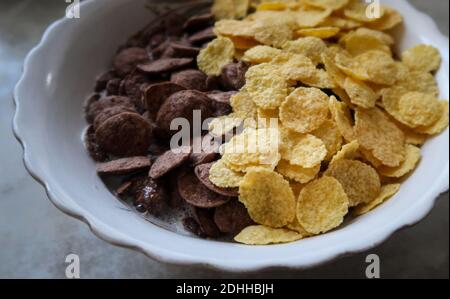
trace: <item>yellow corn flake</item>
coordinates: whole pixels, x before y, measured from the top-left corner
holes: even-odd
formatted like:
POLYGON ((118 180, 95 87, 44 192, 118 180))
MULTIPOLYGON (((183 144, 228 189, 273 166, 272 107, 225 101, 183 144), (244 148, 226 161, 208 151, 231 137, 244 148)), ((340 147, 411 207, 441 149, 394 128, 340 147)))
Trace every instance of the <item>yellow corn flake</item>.
POLYGON ((233 0, 234 8, 234 17, 237 18, 242 18, 246 16, 248 12, 250 5, 250 0, 233 0))
POLYGON ((439 96, 439 88, 436 80, 431 73, 419 71, 407 71, 396 83, 396 87, 400 87, 405 89, 408 91, 415 91, 435 95, 436 97, 439 96))
POLYGON ((286 97, 287 95, 287 88, 288 86, 285 78, 280 74, 278 69, 273 65, 266 63, 252 66, 246 73, 246 83, 245 87, 252 99, 258 107, 266 109, 274 109, 280 106, 286 97))
POLYGON ((291 53, 303 55, 309 58, 316 65, 323 61, 321 59, 321 54, 327 50, 327 46, 324 41, 319 38, 315 37, 303 37, 305 38, 300 38, 296 40, 286 42, 283 46, 283 50, 291 53))
POLYGON ((364 34, 356 32, 353 32, 346 35, 343 42, 345 46, 345 48, 351 55, 356 56, 368 51, 373 51, 375 50, 383 52, 391 56, 391 51, 389 45, 386 45, 383 41, 376 37, 372 35, 364 34))
POLYGON ((430 126, 426 127, 418 127, 414 129, 417 133, 423 134, 434 135, 440 134, 442 132, 448 127, 449 121, 449 110, 448 101, 442 100, 444 101, 440 101, 441 110, 441 114, 439 119, 437 122, 430 126))
POLYGON ((319 26, 332 27, 337 27, 343 30, 350 30, 362 26, 362 23, 349 19, 345 19, 340 17, 334 16, 329 16, 323 21, 319 24, 319 26))
POLYGON ((371 211, 375 208, 380 205, 393 196, 398 192, 400 188, 400 184, 389 184, 381 187, 381 191, 379 195, 373 200, 367 203, 362 204, 353 209, 352 214, 354 216, 360 216, 365 214, 371 211))
POLYGON ((282 2, 275 1, 273 2, 264 2, 258 5, 256 9, 258 11, 281 11, 287 9, 287 7, 286 3, 282 2))
POLYGON ((293 31, 289 25, 281 25, 279 24, 271 26, 268 26, 262 23, 261 26, 256 27, 254 36, 255 40, 261 43, 269 46, 273 46, 279 48, 288 41, 293 38, 293 31))
POLYGON ((280 108, 280 118, 281 122, 285 127, 293 130, 299 133, 309 133, 316 129, 318 129, 327 118, 328 114, 328 107, 327 103, 328 99, 327 95, 318 89, 314 88, 298 88, 290 94, 282 104, 280 108))
POLYGON ((381 6, 379 11, 379 15, 371 15, 368 10, 368 6, 365 4, 358 1, 352 1, 349 5, 345 7, 344 11, 344 15, 348 18, 365 23, 368 23, 376 21, 380 19, 384 15, 385 11, 384 7, 381 6))
POLYGON ((309 237, 314 235, 310 233, 305 230, 298 221, 296 216, 293 221, 294 222, 289 223, 286 227, 290 230, 294 231, 300 234, 303 238, 306 238, 309 237))
POLYGON ((283 53, 282 53, 273 58, 271 62, 281 73, 285 79, 293 81, 300 81, 307 80, 313 76, 313 74, 317 72, 317 70, 314 65, 310 59, 303 55, 290 53, 283 53))
POLYGON ((354 130, 356 138, 361 147, 371 152, 375 158, 381 161, 384 165, 392 167, 399 166, 401 162, 405 159, 405 152, 404 148, 405 142, 405 137, 402 131, 378 108, 366 109, 368 110, 357 109, 355 115, 356 120, 354 130))
POLYGON ((383 105, 388 113, 401 123, 411 128, 415 128, 421 126, 429 126, 436 122, 441 117, 441 108, 439 100, 433 95, 417 92, 407 92, 400 88, 392 88, 383 92, 383 105))
POLYGON ((241 18, 246 16, 250 4, 250 0, 214 0, 211 10, 212 14, 213 13, 217 20, 226 19, 241 18))
POLYGON ((247 227, 240 232, 234 239, 236 242, 248 245, 264 245, 286 243, 293 242, 302 239, 302 235, 294 231, 282 228, 273 228, 261 225, 256 225, 247 227))
POLYGON ((311 133, 313 135, 322 140, 325 145, 327 153, 324 160, 328 161, 340 150, 343 142, 342 136, 335 122, 330 120, 326 120, 320 127, 311 133))
POLYGON ((312 72, 310 77, 306 77, 301 80, 300 81, 305 85, 322 89, 332 89, 336 87, 336 85, 332 79, 326 71, 322 69, 316 69, 312 72))
POLYGON ((374 157, 374 155, 369 151, 362 148, 360 148, 359 151, 361 153, 361 157, 363 161, 371 165, 375 168, 377 169, 382 166, 383 166, 383 163, 381 161, 374 157))
POLYGON ((252 48, 248 50, 247 50, 242 58, 243 61, 249 62, 253 64, 258 64, 263 63, 270 62, 273 58, 281 53, 281 50, 268 46, 263 45, 259 45, 257 46, 252 48))
POLYGON ((389 7, 384 6, 384 11, 385 11, 384 15, 380 18, 372 22, 366 24, 366 26, 372 29, 376 30, 385 31, 393 28, 397 26, 403 22, 403 17, 395 10, 389 7))
POLYGON ((311 37, 315 37, 323 39, 327 39, 332 37, 338 34, 340 30, 340 28, 336 27, 318 27, 316 28, 306 28, 300 29, 296 31, 296 34, 300 36, 311 37))
POLYGON ((255 104, 252 99, 251 95, 243 89, 238 93, 233 95, 230 100, 230 103, 233 110, 234 115, 235 115, 240 118, 245 119, 250 118, 255 119, 257 114, 257 108, 255 104))
POLYGON ((199 69, 208 75, 220 75, 222 68, 226 65, 232 62, 235 50, 233 42, 227 38, 219 37, 209 43, 207 47, 201 51, 197 58, 197 62, 199 69))
POLYGON ((212 6, 211 11, 214 15, 217 20, 226 19, 233 19, 235 16, 234 0, 214 0, 214 2, 212 6))
POLYGON ((368 74, 366 69, 358 63, 356 61, 351 55, 346 52, 338 52, 335 57, 335 62, 337 67, 343 72, 347 75, 355 79, 363 81, 369 80, 370 78, 368 74))
POLYGON ((438 49, 432 46, 422 44, 406 50, 401 54, 402 62, 412 70, 420 71, 425 72, 431 72, 435 71, 440 67, 441 61, 441 57, 438 49))
POLYGON ((289 163, 295 165, 300 166, 304 168, 311 168, 320 164, 325 158, 327 154, 327 150, 323 141, 315 136, 308 134, 289 133, 287 134, 281 134, 282 142, 280 147, 280 151, 282 159, 289 161, 289 163))
POLYGON ((398 106, 398 111, 401 116, 401 122, 409 126, 410 127, 427 126, 431 125, 437 121, 440 117, 441 108, 440 104, 438 100, 435 96, 418 92, 410 92, 405 94, 399 99, 398 106))
POLYGON ((233 132, 234 129, 238 127, 242 124, 243 120, 242 118, 232 114, 228 115, 215 118, 209 123, 208 127, 210 134, 216 137, 221 137, 229 134, 233 132))
POLYGON ((365 68, 368 76, 368 81, 378 84, 387 85, 392 85, 399 79, 401 74, 398 66, 392 58, 391 55, 381 51, 375 50, 371 50, 359 55, 355 59, 356 63, 362 67, 365 68))
POLYGON ((231 188, 238 187, 243 179, 243 174, 234 171, 229 168, 222 160, 219 160, 213 164, 210 169, 209 174, 209 178, 211 182, 215 185, 219 187, 226 188, 231 188))
POLYGON ((348 77, 344 83, 344 88, 346 92, 350 98, 351 102, 355 105, 366 109, 375 107, 375 104, 378 97, 369 86, 367 86, 364 82, 348 77))
POLYGON ((359 146, 358 142, 355 140, 353 141, 342 146, 342 147, 339 152, 338 152, 333 156, 331 161, 330 164, 334 163, 337 161, 347 159, 347 160, 351 160, 355 159, 360 156, 359 155, 359 146))
MULTIPOLYGON (((337 87, 337 88, 332 89, 332 91, 340 100, 341 101, 347 105, 350 109, 354 110, 358 107, 356 105, 352 103, 350 98, 345 90, 341 88, 337 87)), ((345 83, 345 80, 344 81, 345 83)))
POLYGON ((351 117, 350 112, 346 104, 338 101, 335 96, 331 96, 329 102, 329 109, 334 120, 341 134, 347 142, 350 142, 356 139, 353 126, 353 121, 351 117))
POLYGON ((333 11, 333 10, 329 8, 325 8, 325 9, 309 6, 303 6, 300 10, 296 11, 296 18, 298 27, 303 28, 309 28, 317 26, 320 23, 330 16, 333 11))
POLYGON ((349 0, 304 0, 304 3, 308 4, 308 5, 317 7, 325 9, 339 10, 340 9, 347 5, 349 2, 349 0))
POLYGON ((236 50, 244 51, 252 48, 259 45, 259 43, 253 38, 244 37, 236 36, 229 36, 226 38, 229 38, 233 43, 236 50))
POLYGON ((240 37, 253 38, 254 32, 254 28, 255 26, 253 22, 244 20, 240 21, 241 20, 234 20, 227 19, 221 20, 216 22, 214 26, 214 31, 218 36, 233 37, 240 37))
POLYGON ((342 159, 331 164, 323 175, 333 177, 339 181, 348 197, 351 207, 359 205, 359 204, 368 202, 377 197, 380 192, 381 185, 379 176, 374 168, 362 162, 355 160, 350 160, 342 159))
POLYGON ((331 177, 323 177, 310 183, 303 188, 298 199, 296 216, 299 223, 306 231, 312 234, 317 234, 329 231, 339 226, 343 222, 344 216, 348 213, 349 201, 342 185, 335 179, 331 177))
POLYGON ((413 145, 406 145, 406 152, 405 156, 406 156, 405 160, 399 166, 394 168, 383 166, 377 169, 382 176, 389 177, 399 178, 404 176, 414 170, 421 157, 421 152, 419 148, 413 145))
POLYGON ((240 195, 239 199, 246 207, 250 216, 256 223, 276 228, 282 227, 293 221, 295 214, 295 200, 293 192, 290 187, 288 182, 279 174, 273 171, 259 168, 251 170, 245 175, 240 185, 239 190, 240 195))
POLYGON ((390 46, 394 45, 395 41, 393 37, 390 35, 384 32, 377 30, 370 29, 365 27, 362 27, 355 30, 355 34, 360 35, 371 36, 377 39, 381 42, 385 44, 390 46))
POLYGON ((294 12, 289 10, 283 11, 258 11, 248 16, 245 20, 252 22, 256 24, 264 24, 268 26, 284 25, 288 25, 290 28, 294 29, 297 27, 296 23, 296 16, 294 12))
POLYGON ((280 160, 277 166, 276 170, 281 174, 288 179, 293 180, 296 182, 304 184, 309 182, 315 178, 316 178, 320 170, 320 164, 314 167, 310 168, 304 168, 300 166, 290 164, 287 160, 280 160))
POLYGON ((414 129, 411 128, 403 124, 396 120, 392 116, 392 119, 396 126, 400 129, 401 129, 405 136, 405 143, 418 146, 422 145, 426 142, 429 137, 428 135, 415 132, 414 129))
POLYGON ((346 76, 336 65, 334 59, 334 55, 331 53, 327 51, 326 53, 322 53, 321 58, 327 72, 330 78, 334 81, 336 85, 342 88, 343 87, 345 82, 346 76))
POLYGON ((259 166, 271 169, 274 169, 280 159, 279 148, 279 137, 278 130, 260 128, 262 129, 247 128, 242 133, 231 138, 230 141, 222 146, 221 151, 223 155, 222 158, 229 168, 235 171, 247 172, 249 168, 259 166))

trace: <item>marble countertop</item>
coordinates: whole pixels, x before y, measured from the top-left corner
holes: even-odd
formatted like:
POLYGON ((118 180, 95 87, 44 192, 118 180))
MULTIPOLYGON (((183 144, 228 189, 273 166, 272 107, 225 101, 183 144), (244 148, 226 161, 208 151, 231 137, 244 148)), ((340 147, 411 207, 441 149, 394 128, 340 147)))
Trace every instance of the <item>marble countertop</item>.
MULTIPOLYGON (((245 274, 223 273, 207 269, 167 265, 152 260, 137 252, 113 246, 97 238, 91 233, 86 225, 60 212, 47 199, 43 188, 29 176, 22 164, 22 150, 12 134, 11 124, 14 108, 12 100, 12 90, 20 75, 23 61, 26 54, 39 40, 46 27, 53 21, 62 16, 67 5, 64 0, 1 0, 0 6, 0 203, 0 278, 65 278, 65 259, 68 254, 74 253, 80 256, 81 278, 365 278, 365 259, 368 254, 377 253, 381 260, 381 277, 386 278, 449 278, 449 193, 441 195, 436 206, 424 220, 415 226, 398 232, 382 245, 369 251, 340 259, 316 268, 302 271, 276 270, 245 274)), ((437 0, 409 0, 417 7, 432 16, 444 33, 448 35, 449 27, 449 1, 437 0)))

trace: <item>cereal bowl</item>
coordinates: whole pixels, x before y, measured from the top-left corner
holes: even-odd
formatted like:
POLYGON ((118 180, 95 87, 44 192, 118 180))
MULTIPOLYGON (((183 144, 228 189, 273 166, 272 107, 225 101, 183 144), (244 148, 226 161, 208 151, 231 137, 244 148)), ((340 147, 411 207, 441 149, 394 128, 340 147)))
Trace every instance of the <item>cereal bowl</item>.
MULTIPOLYGON (((15 135, 24 147, 24 162, 31 175, 45 187, 49 198, 60 210, 85 222, 98 237, 113 244, 134 249, 163 262, 186 265, 202 265, 229 271, 251 271, 272 267, 302 268, 311 267, 345 254, 367 250, 382 242, 399 229, 416 223, 430 211, 439 194, 448 190, 449 178, 449 136, 448 129, 425 144, 422 151, 422 160, 416 171, 408 178, 394 198, 370 213, 352 220, 339 229, 326 234, 288 244, 252 247, 228 242, 198 239, 165 229, 164 223, 150 223, 114 197, 97 175, 95 164, 86 153, 83 141, 83 136, 86 125, 83 115, 83 102, 91 89, 95 77, 107 68, 117 48, 128 36, 137 31, 156 16, 145 7, 149 0, 117 0, 108 2, 93 0, 80 4, 80 18, 65 18, 50 26, 39 45, 26 58, 23 75, 15 89, 16 114, 13 123, 15 135)), ((449 98, 448 82, 449 76, 448 38, 444 37, 430 18, 414 9, 407 1, 401 0, 387 3, 400 11, 405 18, 404 27, 398 31, 399 51, 420 43, 428 43, 438 48, 443 56, 443 62, 437 76, 441 91, 441 98, 449 98)))

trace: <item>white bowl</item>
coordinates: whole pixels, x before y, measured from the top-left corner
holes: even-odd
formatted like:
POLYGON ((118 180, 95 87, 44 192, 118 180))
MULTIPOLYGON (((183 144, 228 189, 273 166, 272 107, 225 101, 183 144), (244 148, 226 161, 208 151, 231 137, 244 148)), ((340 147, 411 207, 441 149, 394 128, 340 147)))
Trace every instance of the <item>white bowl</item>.
MULTIPOLYGON (((305 268, 319 264, 344 254, 366 250, 380 243, 400 228, 416 223, 430 211, 438 195, 449 188, 449 130, 431 140, 423 147, 423 158, 418 168, 402 187, 395 197, 374 211, 353 221, 340 229, 323 235, 289 244, 253 247, 230 243, 199 239, 174 233, 152 224, 128 209, 110 193, 96 174, 94 163, 83 146, 82 135, 86 126, 81 105, 90 92, 96 76, 107 69, 117 48, 127 37, 147 24, 152 16, 144 7, 146 0, 126 0, 102 1, 96 0, 81 3, 81 19, 61 19, 49 27, 39 45, 31 51, 25 62, 24 73, 15 90, 15 99, 17 107, 14 123, 15 134, 23 146, 25 164, 31 175, 45 187, 51 201, 62 211, 87 223, 96 235, 112 244, 136 249, 155 259, 170 263, 191 265, 198 264, 231 271, 245 271, 271 267, 305 268)), ((442 35, 429 17, 419 12, 404 0, 386 1, 405 16, 405 25, 399 46, 400 50, 421 43, 431 44, 439 48, 443 57, 443 64, 437 76, 441 89, 441 97, 449 99, 449 40, 442 35)))

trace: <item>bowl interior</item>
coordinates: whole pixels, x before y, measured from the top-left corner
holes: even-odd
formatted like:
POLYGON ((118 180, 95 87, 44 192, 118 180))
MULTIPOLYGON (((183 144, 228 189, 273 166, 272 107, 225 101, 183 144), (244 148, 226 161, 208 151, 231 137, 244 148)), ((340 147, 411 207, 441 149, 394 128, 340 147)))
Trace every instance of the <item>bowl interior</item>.
MULTIPOLYGON (((399 193, 391 200, 367 215, 352 220, 345 226, 328 234, 284 245, 249 247, 237 244, 199 239, 175 233, 159 226, 152 225, 130 209, 112 195, 97 175, 94 164, 84 148, 82 137, 87 124, 84 119, 82 106, 87 95, 91 92, 96 76, 107 69, 117 48, 130 35, 145 26, 154 16, 145 6, 148 0, 118 0, 105 5, 100 1, 89 1, 82 6, 80 19, 64 20, 61 24, 54 26, 52 32, 46 36, 46 43, 32 54, 40 59, 31 59, 27 69, 27 75, 17 95, 20 99, 16 121, 17 129, 29 152, 25 158, 31 170, 40 170, 34 174, 47 184, 48 193, 57 206, 69 213, 83 215, 97 234, 113 243, 141 248, 147 253, 159 259, 189 263, 193 261, 209 264, 228 263, 230 269, 246 268, 259 266, 291 264, 306 265, 322 261, 335 253, 344 253, 350 250, 361 250, 373 246, 375 241, 386 237, 386 232, 414 220, 411 214, 426 213, 433 201, 430 197, 434 195, 442 180, 448 173, 448 131, 428 142, 423 148, 423 158, 418 168, 403 185, 399 193)), ((408 16, 412 9, 403 1, 395 1, 391 6, 397 6, 405 16, 405 27, 397 32, 401 38, 399 50, 421 43, 428 43, 440 47, 432 36, 413 29, 418 25, 408 16)), ((442 47, 443 65, 437 76, 441 89, 441 97, 448 99, 448 43, 446 49, 442 47)))

